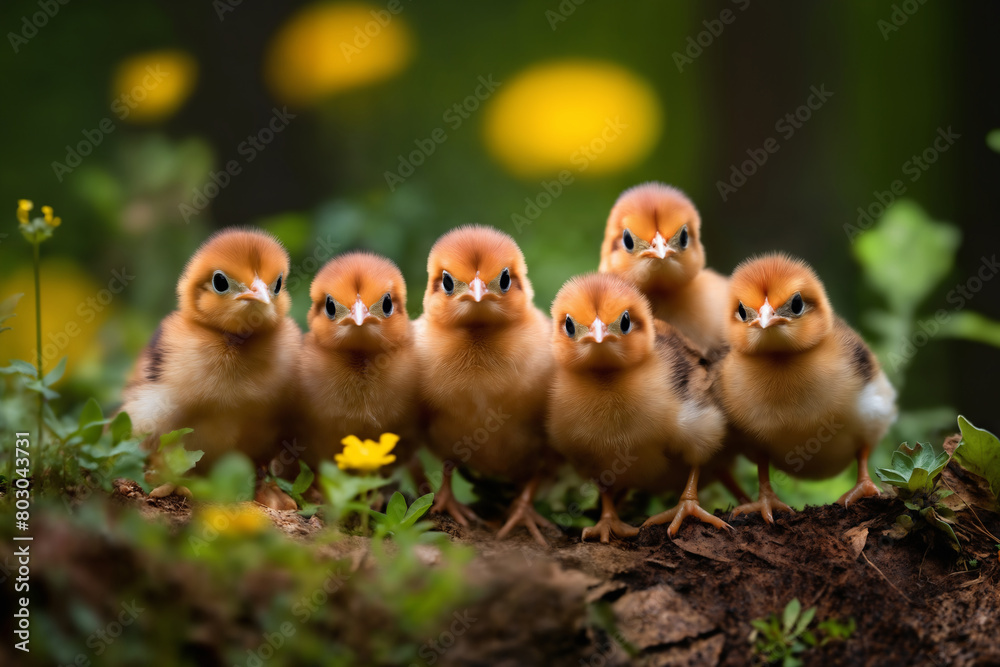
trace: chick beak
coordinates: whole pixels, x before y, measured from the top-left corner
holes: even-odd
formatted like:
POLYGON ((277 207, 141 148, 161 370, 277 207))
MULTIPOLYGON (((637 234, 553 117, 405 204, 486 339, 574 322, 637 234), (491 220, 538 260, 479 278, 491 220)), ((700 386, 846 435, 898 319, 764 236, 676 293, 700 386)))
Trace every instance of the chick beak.
POLYGON ((758 321, 762 329, 766 329, 771 324, 775 323, 782 318, 776 318, 774 309, 768 302, 767 298, 765 298, 765 302, 758 311, 758 321))
POLYGON ((366 318, 369 314, 368 308, 364 304, 361 299, 360 295, 358 295, 356 300, 351 309, 351 317, 357 326, 361 326, 366 318))
POLYGON ((600 343, 608 336, 608 328, 599 318, 595 318, 594 322, 591 324, 588 335, 592 337, 595 342, 600 343))
POLYGON ((264 304, 270 304, 271 300, 268 286, 258 277, 256 276, 249 289, 237 295, 235 299, 242 300, 253 300, 258 301, 264 304))
POLYGON ((656 257, 663 259, 672 251, 667 245, 666 241, 659 231, 657 231, 652 241, 652 249, 656 257))
POLYGON ((476 302, 480 302, 487 291, 487 287, 483 280, 477 275, 470 284, 470 289, 473 297, 476 302))

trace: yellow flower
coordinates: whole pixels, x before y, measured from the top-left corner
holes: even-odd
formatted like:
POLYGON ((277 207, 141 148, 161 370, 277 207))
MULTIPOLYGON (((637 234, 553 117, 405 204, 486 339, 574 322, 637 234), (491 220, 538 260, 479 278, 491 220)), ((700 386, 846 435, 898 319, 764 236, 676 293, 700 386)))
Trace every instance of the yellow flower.
POLYGON ((397 434, 385 433, 381 435, 378 443, 368 439, 363 441, 356 436, 350 435, 342 439, 341 443, 345 446, 342 453, 335 455, 335 461, 341 470, 354 469, 367 473, 375 472, 383 466, 391 463, 396 460, 396 456, 390 453, 400 438, 397 434))
POLYGON ((21 225, 26 225, 30 222, 29 213, 33 208, 33 201, 22 199, 18 201, 17 217, 21 225))
POLYGON ((484 117, 485 142, 491 154, 512 173, 521 177, 539 177, 567 169, 589 176, 616 172, 634 165, 646 158, 659 140, 664 120, 664 113, 655 89, 635 73, 613 62, 574 59, 541 62, 509 78, 489 102, 484 117))
POLYGON ((212 506, 205 508, 201 514, 200 523, 205 530, 213 530, 223 535, 246 535, 260 533, 270 524, 270 520, 265 514, 248 503, 234 507, 212 506))
POLYGON ((123 60, 116 69, 111 85, 113 98, 111 109, 119 118, 130 123, 154 123, 167 119, 175 113, 193 92, 198 72, 198 62, 190 55, 180 50, 166 49, 135 54, 123 60))
POLYGON ((389 79, 397 74, 410 62, 413 52, 411 32, 401 14, 405 6, 400 4, 394 12, 385 8, 385 3, 374 5, 354 2, 338 3, 319 2, 307 5, 299 10, 278 29, 267 50, 264 66, 264 77, 273 94, 284 103, 306 106, 343 91, 389 79))
POLYGON ((52 227, 58 227, 61 223, 61 218, 57 217, 53 217, 53 210, 51 206, 42 206, 41 208, 44 218, 45 223, 52 227))

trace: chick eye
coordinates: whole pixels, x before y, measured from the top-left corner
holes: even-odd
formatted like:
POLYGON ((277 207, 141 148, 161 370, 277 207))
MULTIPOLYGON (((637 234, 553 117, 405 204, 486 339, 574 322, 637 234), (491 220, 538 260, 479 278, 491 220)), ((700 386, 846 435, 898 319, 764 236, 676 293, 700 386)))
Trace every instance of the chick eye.
POLYGON ((680 248, 685 249, 687 248, 689 240, 689 235, 686 226, 684 226, 681 231, 679 239, 679 244, 680 248))
POLYGON ((393 303, 390 295, 386 294, 382 300, 382 307, 383 313, 386 317, 390 316, 393 312, 393 303))
POLYGON ((212 283, 213 289, 220 294, 227 292, 230 286, 227 278, 221 271, 217 271, 213 274, 212 283))
POLYGON ((576 329, 571 317, 568 314, 565 319, 565 323, 564 326, 567 334, 571 337, 574 337, 576 329))
POLYGON ((795 315, 801 315, 804 309, 804 303, 800 293, 796 293, 792 298, 790 302, 791 311, 795 315))
POLYGON ((622 333, 625 334, 629 333, 631 326, 630 316, 627 310, 621 315, 619 326, 622 333))
POLYGON ((635 245, 634 240, 629 230, 625 229, 623 232, 622 238, 623 244, 626 250, 631 253, 634 249, 635 245))
POLYGON ((282 285, 282 275, 279 274, 279 276, 275 284, 274 290, 274 294, 276 295, 280 292, 282 285))
POLYGON ((737 313, 741 320, 745 322, 747 319, 747 313, 745 307, 740 300, 737 313))
POLYGON ((511 285, 511 279, 509 273, 509 271, 506 267, 501 273, 499 282, 500 288, 503 293, 506 293, 509 289, 511 285))
POLYGON ((331 318, 335 317, 336 311, 336 302, 329 296, 327 296, 325 307, 326 314, 331 318))
POLYGON ((450 295, 453 294, 455 286, 454 281, 452 277, 447 271, 443 271, 442 280, 442 286, 446 294, 450 295))

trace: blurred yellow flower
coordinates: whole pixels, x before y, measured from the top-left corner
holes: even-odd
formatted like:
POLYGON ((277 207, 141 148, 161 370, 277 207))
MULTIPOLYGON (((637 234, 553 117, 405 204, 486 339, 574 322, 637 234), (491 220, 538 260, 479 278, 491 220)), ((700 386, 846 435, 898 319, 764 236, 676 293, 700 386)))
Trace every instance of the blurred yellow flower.
POLYGON ((159 50, 138 54, 127 58, 118 65, 112 81, 112 111, 122 120, 138 123, 153 123, 168 118, 185 102, 193 90, 197 75, 197 62, 189 55, 179 50, 159 50))
POLYGON ((345 445, 343 452, 334 457, 339 468, 343 470, 354 469, 367 473, 373 473, 383 466, 391 463, 396 460, 396 456, 390 453, 399 440, 399 436, 391 433, 385 433, 381 435, 378 443, 368 439, 363 441, 353 434, 343 438, 341 442, 345 445))
POLYGON ((51 206, 42 206, 41 209, 44 219, 45 223, 52 227, 58 227, 61 223, 61 218, 57 217, 53 217, 53 210, 51 206))
MULTIPOLYGON (((63 356, 68 356, 68 366, 63 381, 72 374, 79 365, 100 359, 104 354, 97 344, 97 333, 115 307, 124 286, 115 277, 119 270, 115 269, 107 276, 108 283, 104 286, 98 285, 89 274, 70 261, 54 259, 43 261, 41 269, 42 309, 42 345, 43 367, 50 371, 63 356)), ((18 303, 16 319, 6 321, 12 330, 4 332, 4 340, 0 354, 0 366, 14 358, 36 360, 35 328, 35 300, 25 298, 18 303)), ((0 296, 19 293, 34 294, 34 281, 31 265, 25 265, 0 281, 0 296)))
POLYGON ((200 522, 203 528, 215 530, 222 535, 250 535, 262 532, 271 524, 270 518, 262 511, 247 503, 233 507, 215 506, 206 507, 201 511, 200 522))
POLYGON ((33 208, 33 202, 25 199, 20 199, 18 202, 17 217, 21 225, 25 225, 29 223, 30 219, 29 213, 33 208))
POLYGON ((382 6, 354 3, 333 4, 324 2, 307 6, 296 13, 280 28, 272 40, 266 56, 264 76, 273 94, 282 102, 295 105, 307 105, 333 93, 390 78, 404 68, 411 58, 411 34, 400 14, 405 7, 400 0, 382 6))
POLYGON ((485 141, 490 152, 511 172, 522 177, 542 176, 563 169, 571 169, 578 173, 596 174, 613 172, 634 164, 647 156, 660 137, 663 121, 663 112, 656 94, 649 84, 630 71, 614 63, 582 60, 562 60, 535 65, 505 82, 486 111, 485 124, 485 141))

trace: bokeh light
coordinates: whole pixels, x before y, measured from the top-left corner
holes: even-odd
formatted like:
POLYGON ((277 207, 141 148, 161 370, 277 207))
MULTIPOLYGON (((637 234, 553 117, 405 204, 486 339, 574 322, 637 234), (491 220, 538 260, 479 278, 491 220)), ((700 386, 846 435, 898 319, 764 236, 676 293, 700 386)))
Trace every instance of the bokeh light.
POLYGON ((411 35, 400 13, 393 14, 385 7, 356 3, 339 4, 321 3, 305 7, 296 13, 279 30, 271 43, 266 57, 265 78, 273 94, 282 102, 303 106, 340 91, 390 78, 407 66, 411 56, 411 35))
POLYGON ((135 123, 155 123, 172 116, 188 98, 193 90, 197 77, 198 66, 193 57, 180 50, 159 50, 134 55, 121 62, 117 68, 112 80, 112 110, 122 120, 135 123))
MULTIPOLYGON (((42 292, 42 341, 43 369, 50 371, 62 357, 68 356, 66 378, 71 375, 74 368, 99 351, 96 341, 97 333, 114 308, 117 295, 110 289, 99 286, 86 271, 65 260, 43 261, 41 274, 42 292)), ((4 325, 12 328, 4 333, 3 352, 0 365, 6 365, 10 359, 22 359, 34 364, 36 359, 35 307, 33 273, 31 266, 25 266, 4 279, 0 284, 0 295, 24 294, 16 307, 16 317, 7 320, 4 325)), ((120 291, 116 282, 111 287, 120 291)))
POLYGON ((650 85, 630 71, 613 63, 596 61, 566 60, 535 65, 505 83, 488 109, 485 125, 486 143, 492 155, 514 174, 525 177, 544 175, 565 168, 588 174, 606 174, 633 165, 647 156, 660 137, 664 116, 659 100, 650 85))

